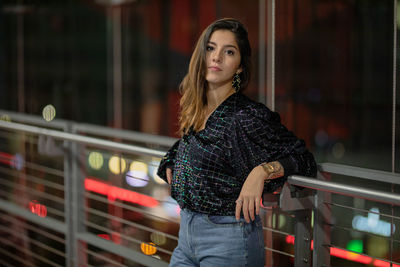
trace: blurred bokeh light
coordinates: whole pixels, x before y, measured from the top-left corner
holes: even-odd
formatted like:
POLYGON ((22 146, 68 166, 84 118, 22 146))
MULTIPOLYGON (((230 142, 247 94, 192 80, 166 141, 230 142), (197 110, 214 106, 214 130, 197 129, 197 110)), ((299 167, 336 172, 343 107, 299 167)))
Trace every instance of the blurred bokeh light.
POLYGON ((56 110, 54 106, 50 104, 46 106, 43 109, 42 114, 44 119, 49 122, 50 121, 51 121, 55 118, 56 114, 56 110))
POLYGON ((115 155, 111 157, 109 161, 109 168, 111 172, 115 174, 119 174, 125 171, 126 169, 126 162, 124 159, 117 155, 115 155))

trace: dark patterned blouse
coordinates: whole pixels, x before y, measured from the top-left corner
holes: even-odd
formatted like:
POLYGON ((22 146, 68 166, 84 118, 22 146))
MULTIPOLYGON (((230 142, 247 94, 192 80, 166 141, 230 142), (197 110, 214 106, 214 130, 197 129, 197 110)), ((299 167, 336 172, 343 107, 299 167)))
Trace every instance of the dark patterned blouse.
POLYGON ((314 178, 316 174, 316 164, 312 154, 306 149, 304 141, 299 139, 281 124, 279 114, 271 111, 263 104, 254 102, 239 92, 229 97, 215 109, 207 121, 204 129, 198 132, 191 131, 175 143, 162 159, 157 174, 166 181, 166 167, 173 169, 173 177, 171 187, 171 194, 181 207, 197 212, 216 215, 235 215, 235 201, 239 195, 243 184, 252 169, 263 162, 279 161, 284 169, 285 177, 275 179, 265 184, 264 192, 273 192, 284 184, 286 177, 293 174, 298 174, 314 178))

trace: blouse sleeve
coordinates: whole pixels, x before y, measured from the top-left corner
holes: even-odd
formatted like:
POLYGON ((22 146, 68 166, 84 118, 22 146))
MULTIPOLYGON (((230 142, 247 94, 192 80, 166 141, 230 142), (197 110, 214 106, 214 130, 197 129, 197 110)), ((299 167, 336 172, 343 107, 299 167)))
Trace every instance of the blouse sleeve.
POLYGON ((161 159, 159 167, 157 171, 157 175, 161 178, 168 183, 166 175, 166 169, 169 168, 173 170, 174 169, 176 154, 179 146, 180 138, 179 140, 175 142, 173 146, 169 149, 162 159, 161 159))
POLYGON ((240 149, 241 159, 247 166, 249 171, 264 162, 279 161, 284 169, 284 177, 281 179, 276 179, 275 183, 283 184, 287 176, 297 174, 312 177, 316 177, 317 167, 313 155, 307 149, 304 141, 298 138, 281 123, 279 114, 270 110, 262 104, 259 103, 255 105, 238 111, 236 132, 238 145, 240 149))

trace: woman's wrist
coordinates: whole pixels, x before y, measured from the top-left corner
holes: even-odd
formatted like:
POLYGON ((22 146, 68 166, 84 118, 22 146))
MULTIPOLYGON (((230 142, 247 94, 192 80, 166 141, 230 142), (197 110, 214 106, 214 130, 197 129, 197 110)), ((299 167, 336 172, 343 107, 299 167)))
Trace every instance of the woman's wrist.
POLYGON ((276 178, 281 177, 284 175, 284 169, 281 164, 277 161, 272 161, 274 162, 262 163, 260 166, 262 167, 265 174, 265 176, 264 180, 271 180, 276 178))

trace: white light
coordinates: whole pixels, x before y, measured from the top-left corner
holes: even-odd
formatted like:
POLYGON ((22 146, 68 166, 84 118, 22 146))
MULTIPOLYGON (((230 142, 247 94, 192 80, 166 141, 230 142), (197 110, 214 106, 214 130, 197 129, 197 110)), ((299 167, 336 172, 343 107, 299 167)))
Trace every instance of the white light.
MULTIPOLYGON (((368 217, 366 217, 358 215, 353 218, 352 223, 353 228, 357 230, 371 233, 387 237, 390 236, 391 226, 391 224, 387 222, 380 220, 379 215, 374 212, 380 213, 378 208, 371 208, 369 214, 368 212, 368 217)), ((393 225, 393 235, 395 231, 395 225, 393 225)))
POLYGON ((126 181, 130 186, 137 187, 143 187, 147 185, 148 184, 148 180, 149 178, 147 174, 143 172, 139 171, 135 171, 130 170, 132 171, 128 171, 126 175, 126 181))
POLYGON ((21 170, 23 169, 25 163, 24 159, 21 154, 17 153, 16 153, 12 159, 11 163, 11 167, 12 167, 20 171, 21 170))
POLYGON ((163 202, 162 206, 166 213, 170 216, 175 218, 179 218, 180 214, 180 208, 176 201, 171 197, 169 195, 163 202))
POLYGON ((147 185, 149 180, 148 173, 148 167, 145 163, 137 161, 133 161, 130 166, 130 170, 126 175, 126 180, 128 184, 134 187, 143 187, 147 185))
POLYGON ((167 183, 157 175, 157 171, 160 163, 160 161, 152 161, 149 163, 148 170, 149 168, 149 173, 152 177, 154 181, 158 184, 160 184, 164 185, 167 183))
POLYGON ((368 216, 367 223, 370 228, 373 228, 377 226, 379 221, 379 214, 375 214, 380 212, 378 208, 371 208, 370 211, 373 212, 377 212, 375 213, 369 213, 368 216))

